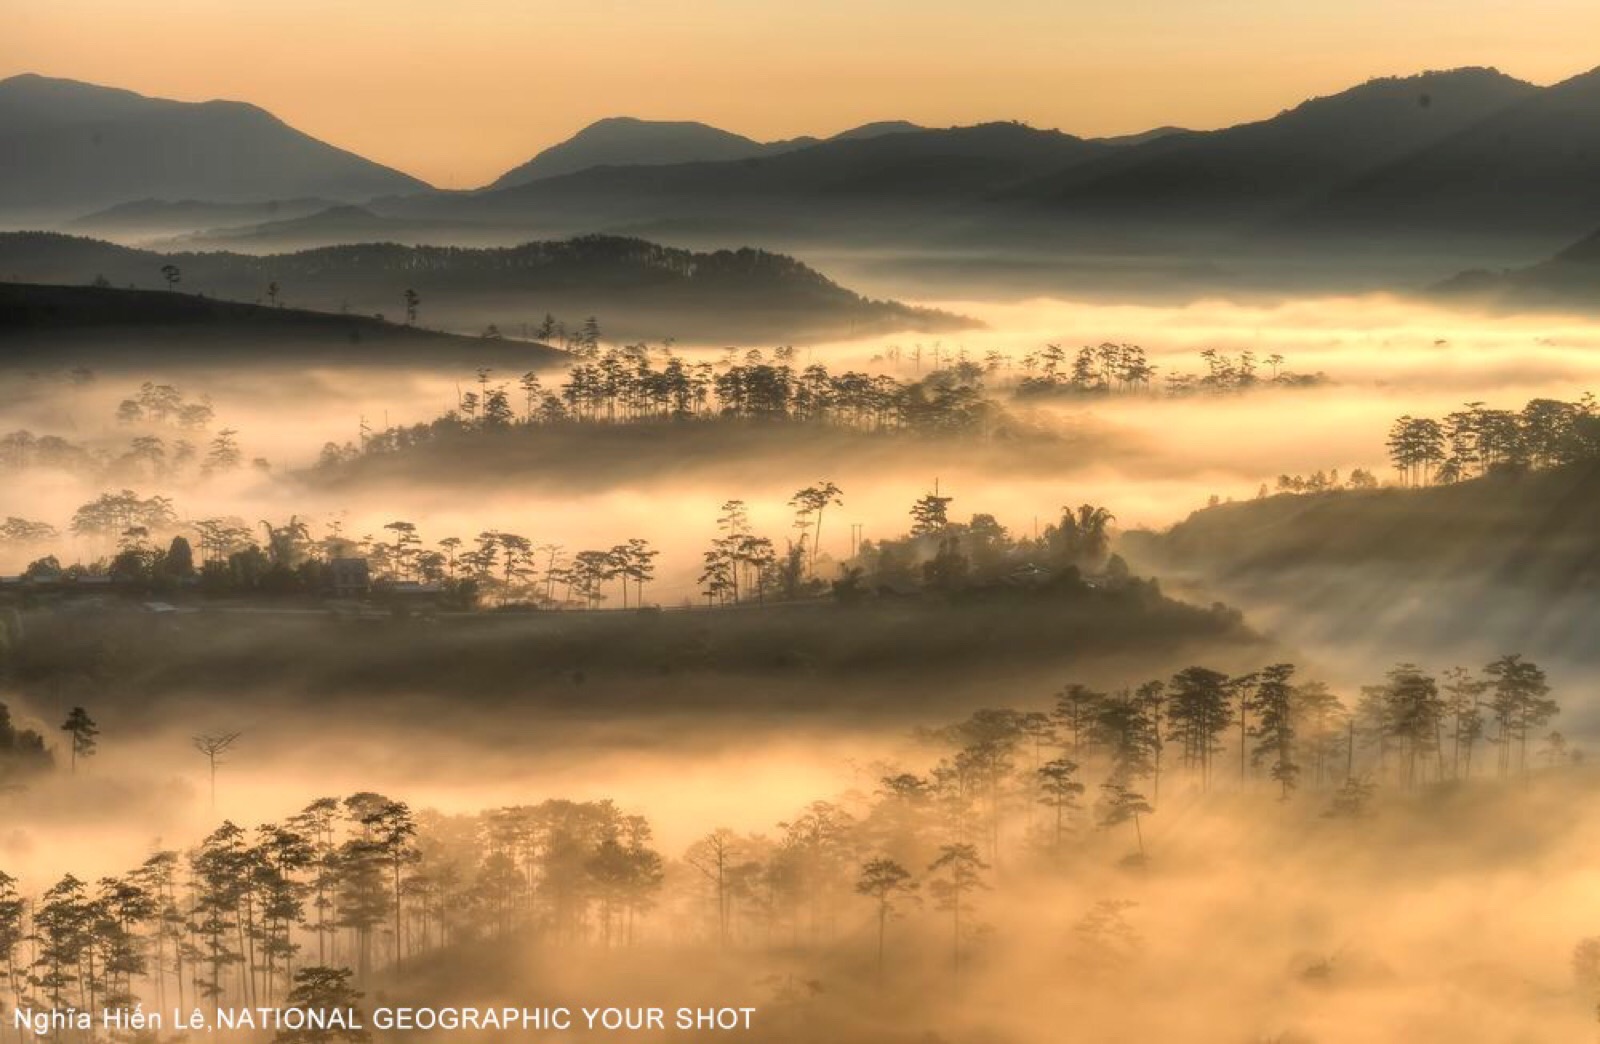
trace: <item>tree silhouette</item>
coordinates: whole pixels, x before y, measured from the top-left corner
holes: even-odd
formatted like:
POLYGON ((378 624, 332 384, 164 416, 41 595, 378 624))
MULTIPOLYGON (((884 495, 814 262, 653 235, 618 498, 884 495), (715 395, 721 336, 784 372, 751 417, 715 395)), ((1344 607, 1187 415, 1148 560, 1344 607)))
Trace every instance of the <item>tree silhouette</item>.
POLYGON ((904 899, 912 896, 918 886, 910 872, 892 858, 880 857, 863 865, 855 887, 857 892, 872 899, 876 907, 877 937, 877 978, 881 989, 884 975, 886 930, 888 922, 897 911, 897 904, 904 899))
POLYGON ((1041 803, 1053 811, 1053 851, 1060 853, 1063 847, 1065 818, 1068 813, 1077 808, 1079 798, 1085 791, 1085 785, 1075 779, 1078 767, 1074 761, 1064 758, 1058 758, 1045 763, 1036 770, 1041 803))
POLYGON ((790 500, 788 504, 796 509, 796 528, 800 530, 803 537, 809 530, 810 538, 808 572, 814 572, 816 559, 820 546, 820 537, 824 512, 829 505, 842 505, 842 491, 830 480, 800 489, 790 500))
POLYGON ((990 868, 979 857, 976 847, 968 843, 955 843, 941 846, 938 857, 929 865, 928 889, 934 900, 936 909, 950 914, 952 919, 952 965, 954 974, 959 977, 962 965, 962 951, 967 929, 963 922, 964 915, 972 912, 970 898, 973 892, 988 887, 982 879, 982 872, 990 868))
POLYGON ((1550 688, 1544 671, 1518 654, 1508 654, 1488 665, 1484 671, 1492 680, 1492 694, 1490 704, 1498 729, 1497 742, 1501 744, 1500 761, 1502 774, 1510 770, 1512 743, 1517 747, 1516 765, 1519 771, 1527 772, 1527 743, 1531 733, 1546 726, 1559 712, 1559 705, 1549 697, 1550 688))
POLYGON ((75 775, 77 761, 93 756, 97 747, 96 737, 100 734, 97 725, 82 707, 74 706, 60 728, 69 734, 70 772, 75 775))
POLYGON ((419 294, 412 288, 407 288, 402 295, 404 303, 407 325, 414 325, 418 315, 418 310, 422 300, 419 294))
POLYGON ((160 270, 160 274, 170 290, 175 290, 177 286, 181 281, 181 270, 177 265, 169 263, 162 266, 160 270))
POLYGON ((322 1013, 323 1018, 305 1018, 301 1029, 280 1029, 273 1038, 273 1044, 328 1044, 335 1041, 362 1044, 372 1038, 361 1018, 345 1015, 354 1012, 363 995, 351 985, 351 969, 313 966, 297 970, 294 974, 292 987, 287 996, 288 1007, 304 1012, 322 1013))
POLYGON ((206 734, 195 736, 192 741, 195 749, 207 759, 209 777, 210 803, 213 813, 216 807, 216 788, 217 768, 226 752, 231 749, 243 734, 238 732, 206 734))

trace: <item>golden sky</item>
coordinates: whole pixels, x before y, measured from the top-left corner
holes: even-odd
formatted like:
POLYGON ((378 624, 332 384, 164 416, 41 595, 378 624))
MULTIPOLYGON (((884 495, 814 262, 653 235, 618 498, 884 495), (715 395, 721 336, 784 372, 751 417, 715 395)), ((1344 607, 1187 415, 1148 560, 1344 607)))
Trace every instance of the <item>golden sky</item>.
POLYGON ((1165 123, 1204 128, 1252 119, 1377 76, 1467 65, 1490 65, 1537 83, 1553 82, 1600 65, 1600 4, 1592 0, 847 0, 198 0, 1 0, 0 77, 29 71, 96 82, 189 101, 221 97, 255 102, 308 133, 447 187, 476 187, 596 118, 612 115, 701 120, 761 139, 825 134, 871 120, 899 118, 940 126, 1006 118, 1087 135, 1130 132, 1165 123))

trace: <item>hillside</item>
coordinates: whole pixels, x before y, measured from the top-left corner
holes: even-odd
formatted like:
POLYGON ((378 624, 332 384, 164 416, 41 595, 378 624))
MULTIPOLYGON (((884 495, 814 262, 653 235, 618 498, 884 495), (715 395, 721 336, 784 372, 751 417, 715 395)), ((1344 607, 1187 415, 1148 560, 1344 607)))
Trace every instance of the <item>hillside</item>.
POLYGON ((336 201, 360 201, 376 195, 424 191, 428 186, 414 178, 309 137, 256 106, 227 100, 191 103, 141 96, 133 92, 28 74, 0 80, 0 156, 0 215, 56 215, 70 217, 124 202, 147 199, 257 202, 313 196, 336 201))
POLYGON ((1210 132, 1160 135, 1145 143, 1124 146, 1103 161, 1070 169, 1018 189, 1012 196, 1062 215, 1125 220, 1181 219, 1210 222, 1253 221, 1413 151, 1423 149, 1537 92, 1537 88, 1489 69, 1462 69, 1401 78, 1378 79, 1328 97, 1309 100, 1269 119, 1210 132))
POLYGON ((448 367, 487 365, 545 366, 562 362, 566 354, 542 344, 463 337, 364 317, 224 301, 179 292, 0 282, 0 368, 136 368, 171 363, 202 363, 229 366, 278 363, 311 364, 407 363, 448 367))
POLYGON ((1600 232, 1596 232, 1545 261, 1528 267, 1495 272, 1476 270, 1463 272, 1431 289, 1430 295, 1437 299, 1453 303, 1471 305, 1499 311, 1550 310, 1590 313, 1600 311, 1600 232))
MULTIPOLYGON (((588 125, 571 138, 541 151, 527 162, 503 174, 487 188, 500 189, 604 166, 662 166, 691 163, 735 161, 792 151, 820 143, 823 139, 808 136, 765 143, 696 121, 656 121, 627 117, 611 117, 588 125)), ((828 141, 849 141, 923 130, 905 121, 881 121, 849 129, 831 137, 828 141)))
POLYGON ((1599 69, 1528 94, 1515 103, 1422 149, 1348 182, 1296 217, 1290 229, 1309 232, 1340 231, 1377 239, 1401 237, 1436 240, 1508 237, 1544 243, 1546 252, 1571 239, 1575 230, 1600 226, 1600 73, 1599 69))
POLYGON ((776 147, 696 121, 651 121, 628 117, 612 117, 592 123, 565 141, 541 151, 529 161, 510 170, 491 183, 489 189, 504 188, 602 166, 656 165, 733 160, 759 156, 776 147))
POLYGON ((1131 533, 1121 547, 1136 569, 1159 569, 1168 577, 1181 576, 1255 615, 1275 618, 1301 638, 1314 635, 1316 641, 1404 645, 1496 643, 1600 662, 1591 623, 1600 607, 1600 533, 1593 524, 1600 511, 1600 462, 1591 461, 1546 471, 1502 475, 1436 487, 1275 496, 1200 510, 1165 533, 1131 533))
POLYGON ((943 130, 901 131, 867 137, 845 137, 797 149, 737 161, 601 168, 468 196, 435 196, 385 202, 382 209, 393 216, 450 218, 470 223, 508 221, 575 231, 581 229, 636 230, 645 235, 655 228, 731 234, 802 231, 868 238, 887 224, 914 234, 922 225, 1018 183, 1117 147, 1090 143, 1070 135, 1013 124, 997 123, 943 130))
POLYGON ((589 237, 492 250, 372 243, 260 256, 221 252, 161 253, 50 233, 0 234, 0 273, 15 281, 85 285, 101 278, 116 286, 160 287, 164 265, 180 269, 180 289, 217 298, 260 302, 273 282, 287 304, 319 310, 401 316, 406 289, 420 294, 420 321, 429 326, 479 331, 492 322, 510 332, 552 313, 575 328, 586 316, 598 315, 609 337, 788 340, 876 329, 947 329, 971 324, 959 317, 861 297, 791 258, 750 249, 701 253, 672 249, 633 239, 589 237))

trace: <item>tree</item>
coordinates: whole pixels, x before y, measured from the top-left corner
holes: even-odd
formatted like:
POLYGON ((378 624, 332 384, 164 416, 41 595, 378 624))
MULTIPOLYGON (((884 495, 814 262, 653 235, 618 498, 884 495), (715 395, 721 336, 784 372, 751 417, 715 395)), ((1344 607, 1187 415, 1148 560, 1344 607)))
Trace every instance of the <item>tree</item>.
POLYGON ((1191 667, 1177 673, 1171 680, 1167 710, 1170 729, 1169 738, 1180 743, 1186 768, 1200 770, 1203 786, 1209 786, 1212 757, 1220 749, 1219 738, 1232 722, 1229 679, 1225 674, 1201 667, 1191 667))
POLYGON ((1085 785, 1075 779, 1078 767, 1074 761, 1059 757, 1039 766, 1036 772, 1041 803, 1053 811, 1053 851, 1059 853, 1062 848, 1066 814, 1077 807, 1079 797, 1085 792, 1085 785))
POLYGON ((371 1039, 371 1033, 363 1027, 361 1020, 352 1016, 363 995, 351 985, 351 969, 313 966, 296 970, 287 999, 289 1007, 304 1012, 318 1012, 322 1017, 302 1019, 303 1027, 299 1029, 282 1029, 273 1037, 273 1044, 329 1044, 334 1041, 362 1044, 371 1039))
POLYGON ((75 774, 77 761, 94 755, 97 745, 96 738, 99 733, 98 727, 83 708, 75 706, 71 710, 61 729, 70 735, 70 771, 75 774))
POLYGON ((788 504, 796 509, 796 528, 800 530, 803 537, 809 530, 810 540, 808 571, 814 572, 816 559, 820 546, 820 536, 825 508, 830 505, 841 506, 843 502, 840 488, 831 481, 825 481, 800 489, 790 500, 788 504))
POLYGON ((1501 744, 1500 761, 1502 774, 1511 769, 1511 743, 1517 746, 1517 768, 1525 773, 1527 769, 1527 743, 1531 733, 1546 726, 1559 712, 1559 704, 1549 697, 1550 690, 1544 671, 1533 663, 1523 660, 1521 654, 1508 654, 1488 665, 1484 671, 1492 680, 1492 694, 1490 704, 1498 729, 1497 742, 1501 744))
POLYGON ((1287 799, 1296 786, 1302 769, 1297 759, 1296 738, 1295 688, 1291 681, 1296 668, 1292 664, 1280 663, 1263 668, 1246 699, 1246 706, 1257 716, 1249 734, 1258 741, 1250 756, 1252 763, 1257 765, 1270 758, 1269 776, 1280 784, 1280 799, 1287 799))
POLYGON ((403 294, 407 324, 411 325, 415 324, 418 314, 418 310, 422 300, 419 294, 412 288, 407 288, 403 294))
POLYGON ((1445 706, 1439 695, 1436 681, 1413 664, 1401 663, 1389 671, 1385 683, 1377 692, 1382 702, 1379 725, 1386 739, 1393 739, 1398 745, 1403 761, 1403 782, 1407 787, 1417 783, 1417 765, 1420 760, 1438 751, 1445 706))
POLYGON ((1153 809, 1143 795, 1132 790, 1125 781, 1114 778, 1102 784, 1101 825, 1107 830, 1130 820, 1135 828, 1138 847, 1138 856, 1142 860, 1145 855, 1139 816, 1152 813, 1153 809))
POLYGON ((272 281, 267 285, 266 294, 270 303, 274 306, 278 305, 279 301, 280 289, 279 285, 276 281, 272 281))
POLYGON ((979 858, 977 848, 969 843, 953 843, 941 846, 938 857, 928 866, 929 873, 933 875, 928 882, 929 891, 934 898, 936 910, 950 913, 952 918, 952 961, 954 974, 959 977, 962 962, 961 958, 966 929, 963 924, 963 915, 972 912, 970 897, 974 891, 988 887, 982 880, 982 873, 990 867, 979 858))
POLYGON ((937 484, 935 490, 916 501, 911 510, 913 521, 910 534, 914 537, 932 536, 943 533, 948 527, 948 507, 954 498, 938 495, 937 484))
POLYGON ((216 807, 216 785, 217 767, 221 762, 222 756, 233 747, 242 734, 238 732, 215 734, 204 734, 193 737, 193 744, 198 752, 205 756, 208 763, 210 790, 210 802, 213 813, 216 807))
POLYGON ((886 928, 889 920, 897 911, 897 903, 913 894, 918 886, 907 869, 893 859, 880 857, 863 865, 855 887, 857 892, 872 899, 876 906, 877 934, 877 977, 881 988, 884 972, 886 928))
POLYGON ((231 428, 223 428, 211 441, 204 464, 204 472, 224 471, 237 469, 242 461, 242 455, 236 439, 237 431, 231 428))
POLYGON ((169 263, 162 266, 160 270, 160 274, 168 286, 169 290, 175 290, 177 285, 181 282, 181 270, 177 265, 169 263))

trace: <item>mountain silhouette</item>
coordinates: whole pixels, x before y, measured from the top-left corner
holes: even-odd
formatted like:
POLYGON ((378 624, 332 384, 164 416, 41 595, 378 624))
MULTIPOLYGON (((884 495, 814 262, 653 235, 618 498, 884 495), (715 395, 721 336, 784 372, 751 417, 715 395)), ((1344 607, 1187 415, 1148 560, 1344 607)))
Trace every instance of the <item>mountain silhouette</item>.
POLYGON ((502 221, 575 233, 597 229, 647 235, 655 228, 684 228, 727 235, 795 227, 848 225, 856 236, 886 221, 919 220, 931 212, 974 202, 1035 176, 1111 150, 1069 135, 1006 122, 938 130, 898 130, 861 137, 851 133, 828 141, 735 161, 600 167, 472 195, 435 195, 383 202, 381 209, 396 217, 450 217, 470 224, 502 221))
POLYGON ((131 200, 149 199, 254 202, 316 196, 333 201, 361 201, 373 196, 426 190, 424 182, 307 136, 254 105, 227 101, 189 103, 141 96, 133 92, 25 73, 0 81, 0 189, 0 211, 10 215, 52 214, 70 217, 131 200))
POLYGON ((1295 217, 1291 231, 1340 231, 1374 237, 1417 236, 1421 237, 1520 238, 1546 253, 1569 241, 1576 230, 1600 226, 1600 72, 1599 68, 1544 89, 1524 92, 1514 103, 1424 147, 1347 182, 1295 217))
POLYGON ((1272 118, 1215 131, 1162 135, 1143 143, 1122 146, 1105 158, 1044 177, 1014 192, 1013 198, 1028 201, 1059 214, 1102 220, 1188 220, 1214 224, 1256 220, 1325 192, 1347 180, 1444 139, 1538 93, 1538 88, 1490 69, 1461 69, 1402 78, 1378 79, 1334 95, 1310 100, 1272 118))
MULTIPOLYGON (((569 139, 544 150, 525 163, 505 173, 488 187, 495 190, 600 167, 615 166, 660 166, 686 163, 731 161, 792 151, 819 143, 823 139, 802 137, 765 143, 696 121, 652 121, 629 117, 613 117, 594 122, 569 139)), ((922 129, 906 121, 882 121, 846 130, 828 140, 854 140, 922 129)))

